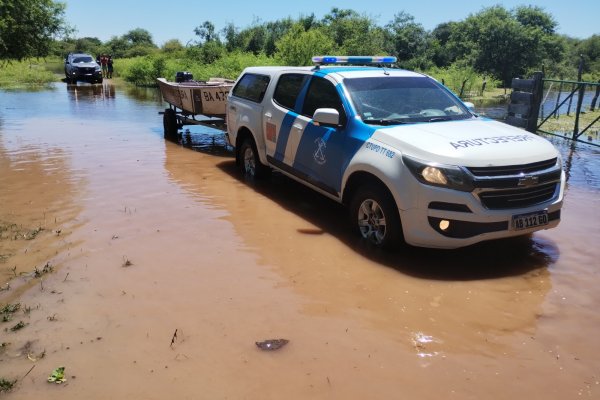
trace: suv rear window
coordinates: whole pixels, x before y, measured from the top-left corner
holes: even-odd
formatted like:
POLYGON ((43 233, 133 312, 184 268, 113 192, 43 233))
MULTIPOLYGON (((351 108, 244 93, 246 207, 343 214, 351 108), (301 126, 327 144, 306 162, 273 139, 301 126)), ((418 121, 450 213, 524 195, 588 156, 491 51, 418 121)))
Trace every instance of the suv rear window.
POLYGON ((276 103, 291 110, 294 110, 297 98, 304 84, 309 77, 309 75, 297 74, 283 74, 280 78, 277 84, 273 98, 276 103))
POLYGON ((234 96, 246 99, 255 102, 260 103, 263 98, 270 80, 269 76, 246 73, 239 81, 234 88, 232 92, 234 96))

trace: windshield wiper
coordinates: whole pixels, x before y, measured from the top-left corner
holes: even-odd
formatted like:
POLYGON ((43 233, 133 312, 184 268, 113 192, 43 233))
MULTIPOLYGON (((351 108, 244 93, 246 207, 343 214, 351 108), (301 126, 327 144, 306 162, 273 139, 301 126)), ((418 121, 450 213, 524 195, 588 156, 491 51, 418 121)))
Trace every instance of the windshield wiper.
POLYGON ((367 124, 384 125, 398 125, 405 124, 409 123, 409 122, 403 119, 367 119, 362 121, 367 124))
POLYGON ((452 119, 449 117, 433 117, 426 121, 429 122, 437 122, 448 121, 452 119))

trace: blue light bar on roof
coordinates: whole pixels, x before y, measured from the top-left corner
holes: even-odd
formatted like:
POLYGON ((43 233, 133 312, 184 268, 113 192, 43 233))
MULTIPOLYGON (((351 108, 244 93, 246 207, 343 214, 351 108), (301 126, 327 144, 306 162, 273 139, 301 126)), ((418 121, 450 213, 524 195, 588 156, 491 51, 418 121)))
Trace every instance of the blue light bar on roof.
POLYGON ((387 56, 316 56, 311 58, 314 64, 385 64, 394 63, 397 61, 397 57, 387 56))

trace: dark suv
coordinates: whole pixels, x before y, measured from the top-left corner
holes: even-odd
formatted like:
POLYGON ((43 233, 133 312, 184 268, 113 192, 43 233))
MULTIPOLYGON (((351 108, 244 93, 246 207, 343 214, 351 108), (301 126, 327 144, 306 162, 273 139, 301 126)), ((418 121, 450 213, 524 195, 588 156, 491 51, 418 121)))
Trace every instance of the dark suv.
POLYGON ((101 83, 103 79, 101 67, 94 59, 91 55, 82 53, 69 53, 65 59, 65 74, 67 83, 75 83, 78 81, 86 81, 92 83, 101 83))

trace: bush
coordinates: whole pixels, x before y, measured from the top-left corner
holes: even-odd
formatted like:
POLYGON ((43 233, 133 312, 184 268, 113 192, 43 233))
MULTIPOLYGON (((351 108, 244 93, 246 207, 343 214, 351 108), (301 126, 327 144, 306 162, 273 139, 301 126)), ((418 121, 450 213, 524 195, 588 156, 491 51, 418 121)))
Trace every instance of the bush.
POLYGON ((472 67, 466 66, 461 66, 453 64, 448 67, 444 68, 435 67, 427 71, 426 73, 441 82, 456 94, 464 98, 468 98, 478 96, 483 96, 483 84, 486 82, 485 89, 490 90, 500 86, 500 81, 491 77, 476 72, 472 67))
POLYGON ((115 61, 115 73, 119 73, 127 82, 142 86, 151 86, 156 85, 156 78, 163 77, 173 81, 177 71, 188 71, 192 73, 195 80, 207 80, 212 77, 235 79, 245 67, 256 65, 275 65, 275 60, 263 54, 256 55, 249 53, 235 52, 220 58, 211 63, 204 63, 200 60, 202 56, 193 52, 184 58, 171 59, 156 55, 115 61))

